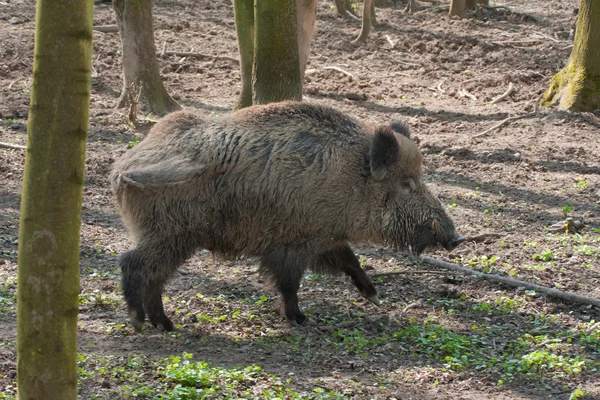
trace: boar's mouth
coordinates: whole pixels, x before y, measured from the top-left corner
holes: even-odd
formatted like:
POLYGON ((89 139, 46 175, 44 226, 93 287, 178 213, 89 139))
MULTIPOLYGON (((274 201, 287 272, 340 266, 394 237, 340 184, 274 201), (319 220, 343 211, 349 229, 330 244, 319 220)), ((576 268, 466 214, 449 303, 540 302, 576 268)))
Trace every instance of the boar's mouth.
POLYGON ((439 229, 439 222, 435 219, 423 224, 417 226, 414 236, 413 244, 409 250, 414 254, 418 256, 428 247, 433 247, 440 245, 450 252, 453 250, 465 240, 453 230, 450 234, 443 232, 439 229))

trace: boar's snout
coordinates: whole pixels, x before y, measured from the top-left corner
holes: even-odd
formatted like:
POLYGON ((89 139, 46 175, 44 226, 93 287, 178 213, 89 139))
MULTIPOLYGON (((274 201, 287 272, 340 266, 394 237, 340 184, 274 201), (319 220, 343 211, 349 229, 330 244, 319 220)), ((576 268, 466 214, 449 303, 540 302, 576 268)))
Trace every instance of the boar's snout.
POLYGON ((439 245, 445 248, 449 252, 453 250, 465 240, 457 233, 453 223, 448 217, 444 218, 435 218, 424 224, 417 227, 415 234, 414 246, 412 250, 418 255, 422 253, 427 247, 433 247, 439 245))
POLYGON ((465 239, 459 236, 457 238, 443 245, 446 250, 450 252, 453 250, 463 242, 465 241, 465 239))

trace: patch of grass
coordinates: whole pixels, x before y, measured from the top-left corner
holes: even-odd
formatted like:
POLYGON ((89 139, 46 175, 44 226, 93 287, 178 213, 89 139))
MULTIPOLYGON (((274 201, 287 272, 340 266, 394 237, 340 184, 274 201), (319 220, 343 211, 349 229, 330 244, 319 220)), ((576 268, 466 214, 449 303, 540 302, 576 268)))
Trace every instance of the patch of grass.
POLYGON ((393 338, 413 352, 420 360, 424 356, 429 359, 440 362, 444 368, 451 370, 462 370, 466 368, 471 368, 487 374, 493 374, 505 381, 510 381, 518 376, 539 379, 555 376, 574 375, 578 374, 585 370, 596 372, 600 363, 578 354, 572 355, 563 352, 557 353, 550 349, 538 349, 533 347, 532 341, 525 336, 517 338, 500 349, 494 344, 497 334, 494 328, 473 325, 470 333, 456 333, 439 324, 431 323, 419 324, 413 323, 406 328, 393 334, 393 338))
POLYGON ((589 186, 589 184, 587 180, 583 178, 579 177, 578 177, 574 186, 579 190, 584 190, 588 188, 589 186))
POLYGON ((91 305, 104 307, 114 309, 121 304, 121 296, 114 292, 105 293, 103 292, 96 292, 92 293, 85 293, 79 295, 79 305, 91 305))
POLYGON ((371 338, 367 336, 365 332, 359 329, 350 330, 341 328, 334 331, 329 337, 325 338, 325 341, 333 345, 334 347, 344 349, 349 354, 354 354, 366 357, 369 353, 369 351, 375 349, 381 345, 389 342, 389 337, 385 334, 371 338))
POLYGON ((532 255, 533 260, 546 262, 554 260, 555 256, 551 249, 546 248, 545 250, 540 253, 532 255))
POLYGON ((79 382, 91 379, 108 382, 112 388, 110 396, 125 398, 149 398, 166 400, 195 399, 253 399, 258 398, 277 399, 310 399, 319 400, 340 399, 345 398, 337 392, 316 388, 311 392, 298 392, 290 387, 291 380, 283 380, 278 376, 267 373, 259 366, 254 365, 243 367, 228 368, 213 366, 203 362, 191 362, 192 354, 185 353, 181 356, 173 356, 155 361, 138 356, 126 357, 92 357, 79 354, 78 359, 79 382), (155 379, 148 378, 154 375, 155 379))

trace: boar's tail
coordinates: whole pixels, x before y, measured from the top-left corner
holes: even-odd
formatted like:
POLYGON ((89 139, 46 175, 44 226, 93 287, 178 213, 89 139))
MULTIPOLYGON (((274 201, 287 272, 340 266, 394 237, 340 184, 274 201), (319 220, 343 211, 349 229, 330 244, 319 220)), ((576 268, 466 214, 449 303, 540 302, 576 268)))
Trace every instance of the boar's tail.
POLYGON ((142 189, 149 187, 184 184, 199 177, 207 170, 206 165, 194 165, 196 166, 174 167, 176 166, 162 167, 152 167, 120 172, 115 172, 111 177, 111 182, 114 190, 118 192, 128 186, 133 186, 142 189))

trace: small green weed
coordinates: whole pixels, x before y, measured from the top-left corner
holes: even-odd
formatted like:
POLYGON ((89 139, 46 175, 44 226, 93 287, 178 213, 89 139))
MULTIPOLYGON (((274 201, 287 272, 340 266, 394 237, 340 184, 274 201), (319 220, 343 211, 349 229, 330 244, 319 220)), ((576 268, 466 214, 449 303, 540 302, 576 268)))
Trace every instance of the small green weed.
POLYGON ((554 260, 555 257, 552 251, 552 250, 547 248, 542 252, 538 254, 535 254, 532 256, 533 260, 546 262, 554 260))

